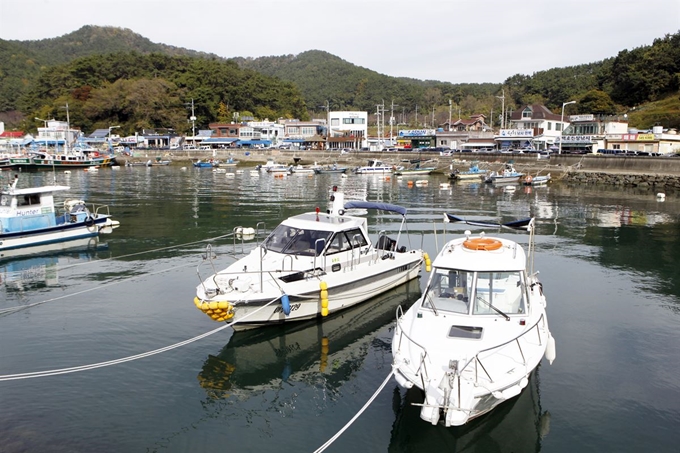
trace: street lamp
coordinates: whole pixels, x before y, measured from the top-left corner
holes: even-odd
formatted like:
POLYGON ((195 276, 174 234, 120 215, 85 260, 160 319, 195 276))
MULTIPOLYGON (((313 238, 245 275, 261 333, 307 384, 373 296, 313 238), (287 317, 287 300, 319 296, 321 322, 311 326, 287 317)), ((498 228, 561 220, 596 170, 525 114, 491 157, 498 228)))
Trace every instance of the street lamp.
POLYGON ((561 154, 562 148, 562 141, 564 126, 563 117, 564 119, 564 112, 565 106, 570 104, 574 104, 578 101, 573 100, 575 101, 572 101, 566 102, 562 104, 561 116, 560 131, 560 140, 558 154, 562 155, 561 154))
POLYGON ((119 128, 121 127, 118 125, 114 126, 109 126, 108 129, 108 140, 109 148, 111 148, 111 133, 112 129, 119 128))
POLYGON ((43 119, 36 117, 33 119, 44 122, 44 128, 47 128, 47 122, 50 120, 43 119))

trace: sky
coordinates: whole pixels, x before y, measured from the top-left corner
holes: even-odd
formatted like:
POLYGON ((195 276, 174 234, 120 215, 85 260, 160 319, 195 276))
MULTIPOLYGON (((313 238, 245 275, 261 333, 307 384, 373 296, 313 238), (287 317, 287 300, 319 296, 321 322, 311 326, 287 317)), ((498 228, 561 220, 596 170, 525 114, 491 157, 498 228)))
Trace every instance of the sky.
POLYGON ((446 0, 159 0, 0 0, 0 38, 7 40, 37 40, 57 37, 73 32, 86 25, 111 26, 129 29, 154 42, 215 54, 224 57, 257 57, 296 54, 309 50, 323 50, 353 64, 390 76, 460 83, 500 83, 514 74, 530 75, 539 71, 595 62, 615 56, 622 50, 651 45, 655 39, 680 31, 680 0, 523 0, 519 1, 497 0, 476 1, 446 0))

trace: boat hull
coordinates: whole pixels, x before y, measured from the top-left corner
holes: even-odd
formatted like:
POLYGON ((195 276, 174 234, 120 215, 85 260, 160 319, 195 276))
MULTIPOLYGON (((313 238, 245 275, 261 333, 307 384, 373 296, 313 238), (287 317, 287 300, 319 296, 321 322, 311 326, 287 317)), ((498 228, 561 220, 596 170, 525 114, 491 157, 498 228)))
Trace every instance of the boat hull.
POLYGON ((111 221, 108 216, 100 216, 88 224, 83 222, 62 224, 50 227, 27 231, 7 233, 0 234, 0 258, 6 251, 44 245, 73 240, 95 236, 98 236, 103 228, 111 227, 111 221))
MULTIPOLYGON (((352 267, 348 265, 345 271, 332 272, 329 265, 328 272, 321 272, 293 282, 287 283, 274 276, 277 271, 263 272, 262 289, 256 276, 249 280, 247 292, 238 292, 238 277, 233 274, 216 274, 203 283, 217 282, 220 287, 228 286, 230 280, 235 290, 207 299, 198 286, 196 305, 214 302, 228 302, 234 315, 225 321, 233 323, 234 330, 244 330, 274 324, 312 319, 322 316, 322 281, 327 287, 327 306, 329 314, 354 306, 419 276, 423 257, 420 250, 393 254, 393 259, 368 256, 362 256, 360 261, 352 267), (288 315, 281 299, 283 294, 288 295, 289 311, 288 315)), ((229 268, 257 269, 257 265, 254 260, 256 253, 252 253, 229 268)))

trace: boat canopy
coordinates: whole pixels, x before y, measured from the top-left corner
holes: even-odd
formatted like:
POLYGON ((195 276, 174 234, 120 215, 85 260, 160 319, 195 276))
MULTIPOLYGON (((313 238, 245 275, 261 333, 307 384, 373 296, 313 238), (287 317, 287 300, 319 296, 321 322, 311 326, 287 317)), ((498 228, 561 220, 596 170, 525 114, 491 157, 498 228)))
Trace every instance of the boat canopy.
POLYGON ((385 203, 372 202, 362 201, 350 201, 344 205, 344 209, 376 209, 394 212, 398 213, 405 217, 407 209, 401 206, 385 203))

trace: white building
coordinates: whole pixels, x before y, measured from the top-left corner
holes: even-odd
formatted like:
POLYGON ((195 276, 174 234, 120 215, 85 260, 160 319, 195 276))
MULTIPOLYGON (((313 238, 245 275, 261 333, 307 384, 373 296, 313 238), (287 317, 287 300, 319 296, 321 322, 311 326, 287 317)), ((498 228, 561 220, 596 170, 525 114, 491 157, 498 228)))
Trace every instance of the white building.
POLYGON ((330 149, 342 149, 344 148, 357 149, 368 146, 368 113, 359 111, 330 111, 328 115, 327 146, 330 149))
POLYGON ((494 139, 499 149, 514 149, 531 148, 545 150, 558 143, 558 139, 563 131, 569 123, 562 120, 561 115, 552 113, 547 107, 539 104, 526 105, 523 109, 513 112, 510 118, 510 129, 501 129, 498 135, 494 139))
POLYGON ((620 117, 616 116, 604 116, 587 114, 569 116, 569 126, 563 131, 562 136, 557 138, 556 144, 559 145, 561 140, 561 152, 567 154, 580 154, 595 153, 600 149, 606 148, 606 139, 608 135, 619 135, 628 133, 628 123, 626 118, 622 121, 620 117))

